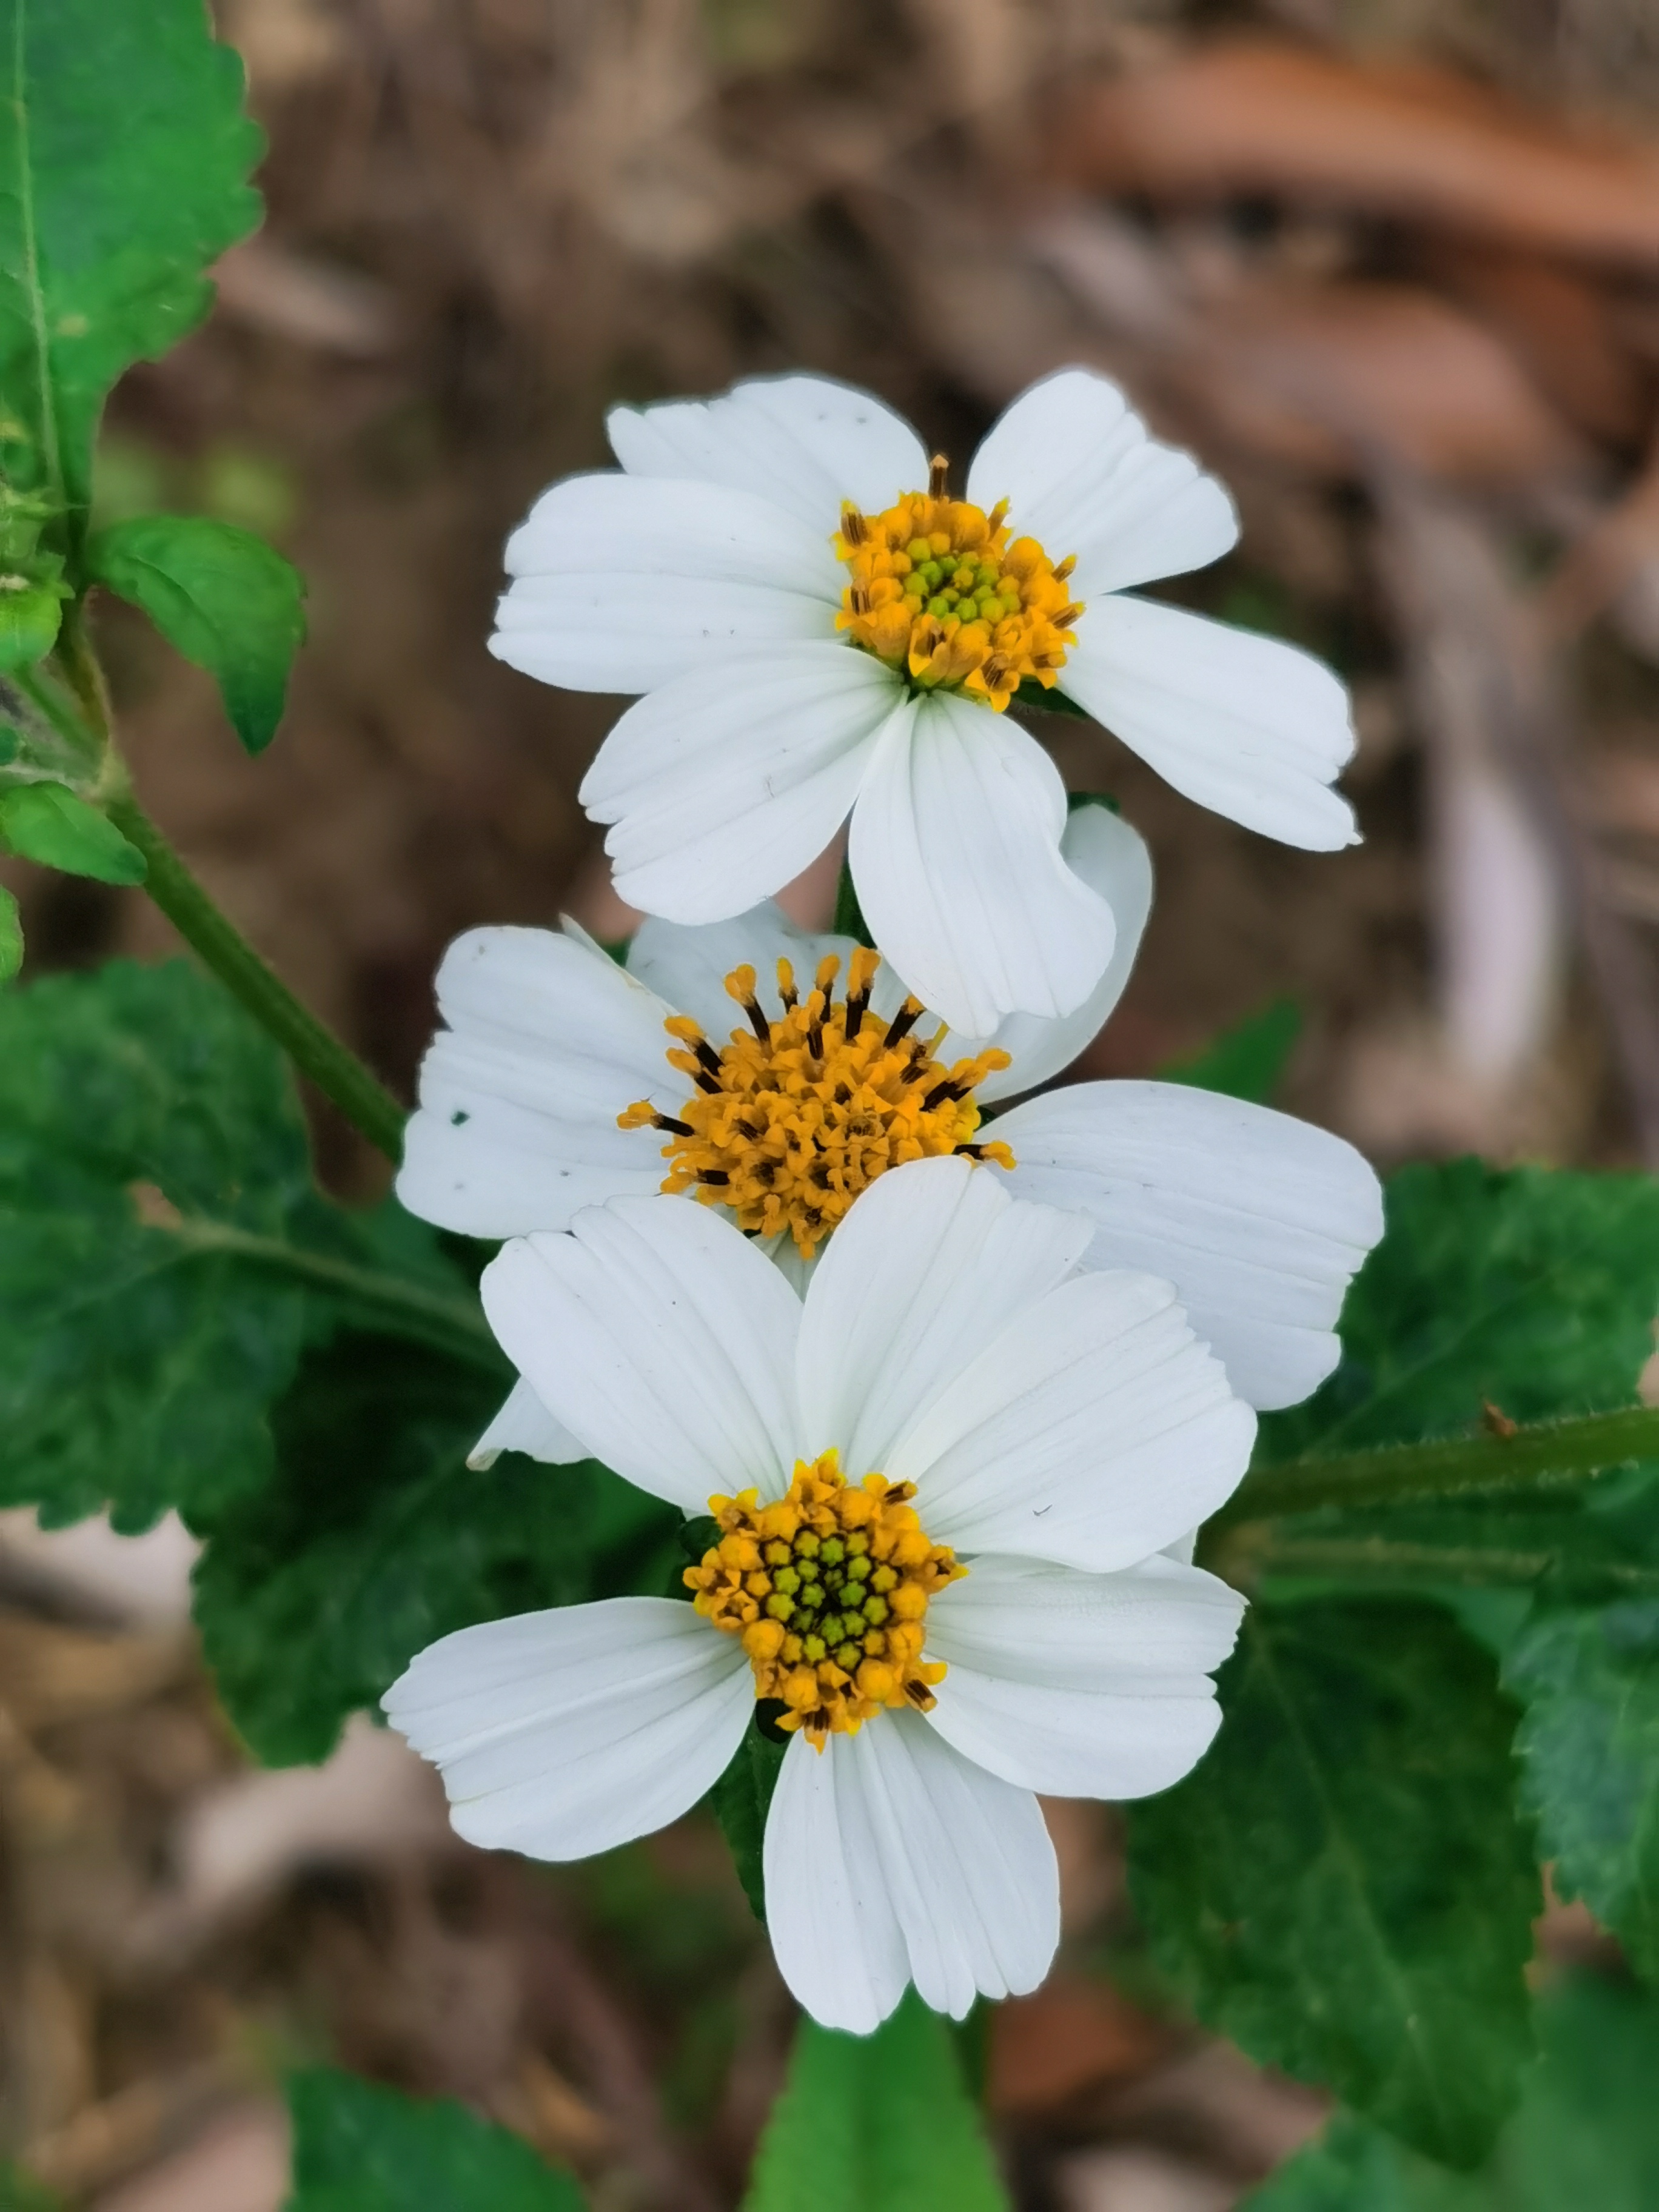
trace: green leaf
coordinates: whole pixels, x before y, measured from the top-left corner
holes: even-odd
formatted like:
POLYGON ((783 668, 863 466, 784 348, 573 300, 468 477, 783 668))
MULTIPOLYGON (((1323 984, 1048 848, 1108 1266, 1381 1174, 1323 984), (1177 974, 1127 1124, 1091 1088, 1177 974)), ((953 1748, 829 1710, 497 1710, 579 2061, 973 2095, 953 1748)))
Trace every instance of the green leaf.
POLYGON ((216 1516, 196 1577, 195 1614, 225 1708, 256 1756, 270 1765, 324 1759, 350 1712, 373 1707, 416 1652, 449 1632, 473 1623, 599 1596, 661 1590, 677 1551, 676 1514, 592 1462, 551 1468, 508 1453, 487 1472, 469 1471, 464 1459, 506 1395, 511 1373, 470 1370, 409 1344, 349 1331, 307 1352, 296 1380, 273 1414, 277 1466, 272 1484, 216 1516))
POLYGON ((198 1529, 230 1500, 260 1490, 274 1470, 266 1409, 292 1379, 304 1340, 350 1319, 451 1353, 503 1390, 509 1376, 469 1287, 439 1256, 432 1233, 409 1223, 395 1239, 375 1217, 349 1217, 312 1191, 306 1133, 284 1060, 254 1023, 206 977, 183 962, 150 969, 118 962, 95 974, 50 977, 0 999, 0 1503, 37 1505, 48 1526, 70 1522, 109 1504, 118 1528, 138 1530, 173 1505, 198 1529))
POLYGON ((711 1792, 709 1801, 731 1850, 742 1886, 757 1919, 764 1924, 766 1919, 763 1861, 765 1824, 787 1747, 787 1739, 764 1732, 757 1713, 728 1768, 711 1792))
POLYGON ((1302 1027, 1302 1010, 1296 1000, 1282 996, 1228 1031, 1200 1053, 1159 1068, 1158 1079, 1207 1090, 1259 1103, 1269 1103, 1279 1089, 1302 1027))
POLYGON ((191 1517, 214 1500, 259 1486, 270 1469, 263 1409, 294 1370, 305 1318, 299 1288, 192 1236, 191 1223, 276 1240, 309 1185, 306 1135, 280 1054, 216 988, 183 963, 153 970, 118 963, 93 975, 53 976, 0 998, 0 1501, 38 1504, 47 1523, 67 1522, 111 1503, 118 1528, 138 1530, 173 1504, 191 1517))
POLYGON ((839 874, 832 928, 836 933, 852 938, 856 943, 868 946, 873 945, 873 939, 861 911, 849 865, 843 857, 839 874))
POLYGON ((1633 1965, 1649 1978, 1659 1978, 1659 1598, 1646 1597, 1596 1607, 1537 1607, 1505 1656, 1505 1680, 1526 1708, 1516 1742, 1523 1767, 1522 1796, 1537 1820, 1541 1851, 1554 1863, 1554 1881, 1560 1894, 1582 1898, 1624 1943, 1633 1965))
POLYGON ((285 2212, 580 2212, 585 2200, 571 2177, 550 2169, 524 2141, 451 2100, 420 2100, 342 2072, 318 2068, 291 2077, 287 2091, 294 2130, 294 2191, 285 2212))
POLYGON ((0 885, 0 985, 11 981, 21 969, 24 945, 20 911, 15 896, 0 885))
POLYGON ((1023 678, 1013 695, 1013 703, 1019 708, 1062 714, 1076 718, 1089 719, 1088 711, 1075 702, 1059 688, 1044 688, 1036 678, 1027 677, 1023 678))
POLYGON ((1387 1231, 1351 1288, 1342 1319, 1343 1357, 1340 1368, 1306 1405, 1263 1419, 1259 1457, 1273 1462, 1311 1451, 1413 1441, 1474 1428, 1486 1401, 1523 1423, 1629 1405, 1641 1366, 1653 1349, 1652 1323, 1659 1307, 1659 1180, 1640 1175, 1491 1169, 1473 1159, 1407 1168, 1391 1179, 1386 1195, 1387 1231))
POLYGON ((0 2212, 62 2212, 62 2200, 21 2168, 0 2162, 0 2212))
POLYGON ((59 783, 41 781, 17 785, 0 794, 0 846, 26 859, 73 874, 118 885, 134 885, 143 882, 148 869, 143 854, 95 808, 59 783))
POLYGON ((201 518, 149 516, 119 523, 94 538, 86 550, 88 574, 143 611, 183 656, 215 677, 233 726, 248 752, 257 754, 270 742, 281 720, 290 666, 304 636, 303 581, 295 568, 259 538, 223 522, 201 518))
POLYGON ((1486 2166, 1475 2177, 1450 2174, 1352 2116, 1338 2117, 1320 2142, 1301 2153, 1247 2202, 1249 2212, 1648 2212, 1659 2200, 1659 2113, 1652 2092, 1659 2065, 1659 2006, 1638 1991, 1583 1977, 1552 1993, 1539 2009, 1542 2060, 1528 2075, 1522 2101, 1486 2166))
POLYGON ((201 0, 0 0, 0 471, 15 489, 43 492, 54 507, 68 509, 71 543, 79 538, 89 499, 92 436, 106 392, 131 362, 163 354, 204 316, 212 296, 204 270, 258 222, 259 201, 245 180, 263 150, 260 135, 243 112, 240 59, 213 40, 201 0))
POLYGON ((1323 2085, 1434 2157, 1464 2166, 1479 2160, 1513 2099, 1531 2038, 1523 1978, 1540 1890, 1527 1836, 1511 1813, 1513 1710, 1498 1687, 1491 1659, 1437 1607, 1401 1601, 1255 1607, 1219 1684, 1224 1721, 1212 1749, 1183 1784, 1130 1808, 1132 1884, 1160 1961, 1200 2018, 1263 2063, 1323 2085))
POLYGON ((1007 2212, 1008 2201, 994 2167, 977 2113, 966 2092, 947 2027, 909 1990, 896 2012, 872 2036, 859 2038, 824 2029, 805 2017, 799 2024, 786 2087, 773 2111, 759 2148, 743 2212, 1007 2212))
POLYGON ((63 601, 61 592, 41 584, 18 589, 19 580, 0 579, 0 673, 31 666, 52 651, 62 620, 63 601))

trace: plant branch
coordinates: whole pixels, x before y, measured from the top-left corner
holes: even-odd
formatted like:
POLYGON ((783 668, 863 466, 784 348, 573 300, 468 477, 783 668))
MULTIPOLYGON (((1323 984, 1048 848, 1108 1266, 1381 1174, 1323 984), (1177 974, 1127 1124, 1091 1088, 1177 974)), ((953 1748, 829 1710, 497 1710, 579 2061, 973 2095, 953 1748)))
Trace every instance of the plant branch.
POLYGON ((1639 1407, 1516 1428, 1508 1434, 1492 1433, 1297 1460, 1253 1472, 1209 1525, 1222 1528, 1332 1507, 1386 1505, 1528 1483, 1579 1481, 1619 1465, 1659 1455, 1659 1408, 1639 1407))
POLYGON ((118 793, 106 801, 107 817, 143 855, 149 868, 144 890, 204 963, 357 1130, 396 1164, 400 1159, 405 1111, 363 1063, 297 999, 229 921, 130 793, 118 793))
POLYGON ((416 1280, 214 1221, 186 1216, 165 1224, 167 1233, 191 1250, 227 1254, 270 1269, 362 1308, 381 1311, 389 1318, 423 1327, 444 1349, 496 1375, 508 1372, 505 1360, 478 1304, 453 1297, 416 1280))

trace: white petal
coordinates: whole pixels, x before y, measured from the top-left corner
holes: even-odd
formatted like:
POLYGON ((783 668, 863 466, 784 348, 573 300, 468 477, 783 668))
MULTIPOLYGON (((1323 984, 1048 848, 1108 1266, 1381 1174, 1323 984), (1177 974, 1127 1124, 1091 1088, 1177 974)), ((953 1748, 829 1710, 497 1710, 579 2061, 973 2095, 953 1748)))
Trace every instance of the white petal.
POLYGON ((853 812, 848 857, 861 908, 876 942, 912 991, 955 1029, 985 1036, 1009 1012, 1066 1015, 1087 1001, 1108 968, 1116 931, 1110 908, 1065 863, 1060 844, 1066 821, 1065 792, 1058 772, 1037 743, 1012 720, 957 696, 935 693, 899 706, 884 731, 853 812))
POLYGON ((618 407, 606 419, 612 448, 624 468, 634 474, 692 478, 743 489, 773 502, 826 542, 838 527, 842 503, 849 500, 870 512, 883 512, 904 491, 926 488, 928 457, 911 427, 873 395, 837 382, 802 374, 739 382, 729 394, 704 402, 669 402, 637 410, 618 407))
POLYGON ((917 1510, 931 1535, 965 1553, 988 1551, 1051 1559, 1099 1574, 1138 1563, 1208 1516, 1233 1491, 1247 1468, 1256 1424, 1252 1412, 1229 1391, 1223 1367, 1194 1336, 1169 1285, 1141 1274, 1101 1273, 1063 1282, 1014 1320, 898 1441, 880 1468, 893 1480, 917 1484, 917 1510))
POLYGON ((486 1472, 505 1450, 517 1451, 548 1464, 570 1464, 588 1457, 586 1447, 549 1413, 527 1382, 520 1378, 466 1459, 469 1468, 486 1472))
POLYGON ((799 1735, 787 1753, 768 1820, 763 1853, 769 1927, 781 1972, 800 2003, 823 2025, 867 2034, 892 2010, 909 1980, 929 2007, 962 2019, 980 1992, 994 1998, 1034 1990, 1047 1972, 1060 1936, 1057 1863, 1035 1797, 961 1759, 915 1714, 885 1712, 854 1735, 832 1736, 821 1754, 799 1735))
POLYGON ((1052 1795, 1127 1800, 1169 1787, 1190 1770, 1210 1742, 1221 1718, 1209 1676, 1233 1648, 1244 1601, 1216 1577, 1158 1556, 1113 1575, 1091 1575, 1030 1560, 988 1556, 975 1559, 966 1577, 942 1591, 928 1607, 927 1656, 947 1664, 930 1723, 958 1752, 1012 1784, 1052 1795))
POLYGON ((1076 643, 1061 679, 1066 693, 1189 799, 1249 828, 1294 847, 1329 851, 1358 841, 1351 809, 1330 786, 1354 749, 1346 690, 1323 662, 1282 641, 1212 622, 1180 609, 1130 597, 1106 597, 1091 604, 1075 629, 1076 643))
POLYGON ((448 948, 436 978, 440 1008, 448 1026, 434 1039, 420 1071, 420 1108, 408 1123, 397 1194, 410 1212, 451 1230, 485 1237, 565 1228, 577 1209, 617 1194, 659 1190, 665 1173, 656 1132, 618 1129, 617 1114, 644 1096, 670 1112, 685 1093, 685 1081, 668 1066, 663 1021, 671 1010, 596 947, 544 930, 500 927, 468 932, 448 948))
POLYGON ((1106 971, 1094 990, 1074 1013, 1057 1018, 1021 1013, 1007 1016, 990 1037, 975 1041, 950 1038, 942 1051, 954 1055, 974 1054, 985 1044, 995 1045, 1011 1054, 1011 1066, 988 1076, 975 1094, 982 1104, 1012 1097, 1046 1083, 1068 1066, 1103 1028, 1127 983, 1151 908, 1153 879, 1150 852, 1137 831, 1104 805, 1091 805, 1071 812, 1061 842, 1062 856, 1079 878, 1107 902, 1116 922, 1116 939, 1106 971))
POLYGON ((605 739, 580 790, 581 802, 593 819, 613 824, 606 841, 620 896, 650 912, 684 924, 708 923, 743 913, 781 888, 822 852, 852 806, 896 696, 897 679, 882 663, 854 648, 823 642, 754 655, 667 684, 628 709, 605 739))
POLYGON ((723 664, 733 653, 793 639, 830 637, 845 576, 823 532, 811 532, 775 505, 742 490, 617 475, 574 477, 551 487, 507 544, 506 561, 513 582, 499 604, 490 651, 515 668, 564 688, 629 692, 647 690, 693 667, 723 664))
POLYGON ((1225 1364, 1231 1387, 1260 1410, 1297 1403, 1336 1366, 1341 1347, 1334 1332, 1348 1282, 1382 1231, 1382 1191, 1374 1170, 1353 1147, 1324 1130, 1266 1108, 1188 1086, 1125 1080, 1071 1085, 1017 1106, 995 1124, 1018 1162, 1009 1181, 1018 1195, 1087 1212, 1097 1226, 1087 1265, 1146 1269, 1172 1280, 1193 1327, 1225 1364))
POLYGON ((781 1273, 732 1226, 696 1201, 628 1198, 580 1212, 568 1236, 539 1236, 511 1243, 484 1271, 480 1287, 485 1310, 499 1341, 550 1413, 625 1480, 694 1515, 706 1512, 708 1497, 756 1487, 769 1498, 781 1494, 797 1454, 793 1368, 801 1306, 781 1273))
POLYGON ((1079 599, 1206 566, 1229 551, 1239 536, 1237 514, 1227 491, 1188 454, 1153 440, 1116 385, 1096 371, 1075 367, 1057 372, 1033 386, 1014 401, 988 434, 970 468, 967 496, 986 509, 1006 497, 1012 534, 1035 536, 1054 561, 1074 554, 1078 563, 1072 588, 1079 599))
POLYGON ((781 957, 791 960, 801 994, 809 990, 818 963, 828 952, 840 957, 842 988, 855 939, 830 933, 812 933, 798 928, 775 902, 769 900, 729 921, 689 927, 647 915, 634 939, 629 955, 629 969, 668 1004, 696 1019, 717 1045, 726 1042, 734 1028, 749 1024, 724 988, 726 976, 744 963, 757 969, 757 996, 770 1018, 779 1018, 782 1006, 776 987, 776 967, 781 957))
POLYGON ((976 1362, 1007 1324, 1070 1274, 1089 1239, 1083 1218, 1012 1203, 1001 1172, 956 1157, 910 1163, 882 1176, 859 1197, 820 1256, 807 1291, 797 1355, 803 1430, 814 1452, 836 1446, 848 1480, 885 1470, 898 1438, 976 1362))
POLYGON ((422 1651, 381 1701, 394 1727, 442 1772, 456 1831, 470 1842, 554 1861, 582 1858, 654 1831, 686 1812, 716 1781, 735 1753, 753 1709, 753 1677, 737 1639, 715 1630, 688 1605, 665 1599, 629 1597, 518 1616, 459 1631, 422 1651))

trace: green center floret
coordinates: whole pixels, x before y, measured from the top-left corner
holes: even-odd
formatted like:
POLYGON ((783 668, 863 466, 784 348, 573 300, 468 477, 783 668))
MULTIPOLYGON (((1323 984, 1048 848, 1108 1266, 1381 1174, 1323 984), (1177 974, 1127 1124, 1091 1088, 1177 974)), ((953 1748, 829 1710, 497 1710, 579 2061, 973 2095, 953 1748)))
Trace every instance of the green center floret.
POLYGON ((823 1538, 805 1528, 790 1542, 776 1538, 763 1547, 774 1588, 763 1611, 801 1638, 803 1656, 812 1664, 829 1656, 850 1672, 864 1653, 864 1638, 889 1619, 887 1595, 899 1578, 892 1567, 870 1559, 870 1537, 861 1530, 823 1538))

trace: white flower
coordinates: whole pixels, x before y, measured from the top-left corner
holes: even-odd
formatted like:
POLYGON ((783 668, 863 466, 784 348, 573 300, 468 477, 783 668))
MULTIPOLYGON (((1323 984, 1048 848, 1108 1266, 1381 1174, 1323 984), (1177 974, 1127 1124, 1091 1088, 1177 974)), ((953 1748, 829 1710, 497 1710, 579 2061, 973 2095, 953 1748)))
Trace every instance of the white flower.
MULTIPOLYGON (((1103 807, 1087 806, 1073 815, 1064 838, 1067 863, 1114 906, 1121 924, 1112 965, 1084 1006, 1065 1019, 1011 1016, 987 1039, 936 1038, 932 1018, 917 1018, 895 1054, 879 1051, 903 1000, 903 986, 884 963, 850 1054, 844 1002, 831 1006, 809 1074, 816 1097, 812 1128, 802 1130, 799 1015, 787 1018, 775 984, 779 958, 790 961, 805 994, 825 957, 839 958, 842 993, 857 950, 848 938, 799 933, 771 905, 729 923, 689 929, 650 920, 639 931, 624 971, 586 938, 520 928, 475 931, 450 948, 437 981, 447 1024, 426 1060, 398 1191, 410 1212, 463 1233, 496 1237, 567 1228, 578 1208, 618 1194, 690 1186, 703 1200, 731 1205, 799 1282, 805 1261, 864 1183, 896 1159, 972 1146, 994 1161, 984 1171, 1017 1193, 1089 1215, 1097 1229, 1085 1265, 1143 1268, 1169 1280, 1242 1396, 1261 1410, 1297 1402, 1337 1363, 1335 1322, 1350 1277, 1382 1231, 1381 1191, 1368 1164, 1340 1138, 1285 1115, 1187 1086, 1137 1080, 1081 1083, 1004 1106, 1059 1074, 1102 1026, 1125 984, 1151 902, 1151 862, 1137 834, 1103 807), (764 1050, 727 989, 747 969, 775 1048, 764 1050), (617 1127, 635 1102, 669 1127, 617 1127), (687 1028, 704 1037, 713 1075, 684 1046, 687 1028), (941 1084, 952 1094, 921 1110, 941 1084)), ((510 1448, 552 1460, 583 1455, 522 1386, 479 1443, 479 1460, 510 1448)))
POLYGON ((728 919, 771 895, 822 850, 850 811, 850 866, 872 933, 926 1002, 967 1034, 986 1034, 1005 1013, 1070 1014, 1091 992, 1112 951, 1112 918, 1062 862, 1063 788, 1046 753, 1000 712, 1023 679, 1063 689, 1189 797, 1272 837, 1323 850, 1352 842, 1352 811, 1329 786, 1353 746, 1343 688, 1324 665, 1290 646, 1124 593, 1123 587, 1209 564, 1236 542, 1237 524, 1228 495, 1188 456, 1151 439, 1115 384, 1075 368, 1042 380, 1011 405, 976 453, 958 501, 908 426, 871 395, 807 375, 751 381, 713 401, 613 410, 607 426, 623 473, 575 477, 552 486, 511 539, 493 652, 527 674, 570 688, 645 694, 611 732, 581 788, 587 811, 605 824, 621 895, 650 913, 688 925, 728 919))
POLYGON ((738 1750, 758 1697, 777 1698, 793 1729, 763 1843, 768 1923, 781 1972, 805 2007, 827 2025, 867 2033, 914 1982, 928 2004, 961 2017, 975 1996, 1030 1990, 1045 1973, 1058 1939, 1057 1870, 1034 1792, 1124 1799, 1168 1787, 1193 1766, 1219 1723, 1209 1674, 1232 1647, 1243 1601, 1221 1582, 1162 1554, 1231 1493, 1248 1462, 1255 1421, 1188 1328, 1168 1285, 1136 1273, 1076 1273, 1091 1224, 1050 1208, 1012 1201, 998 1178, 944 1158, 885 1176, 854 1206, 801 1298, 747 1239, 706 1209, 626 1197, 579 1212, 569 1232, 510 1243, 483 1275, 485 1310, 505 1348, 556 1416, 623 1477, 692 1516, 715 1512, 722 1537, 690 1573, 696 1602, 626 1597, 464 1629, 422 1652, 384 1699, 393 1724, 443 1771, 456 1830, 472 1842, 560 1861, 607 1850, 678 1817, 710 1790, 738 1750))

